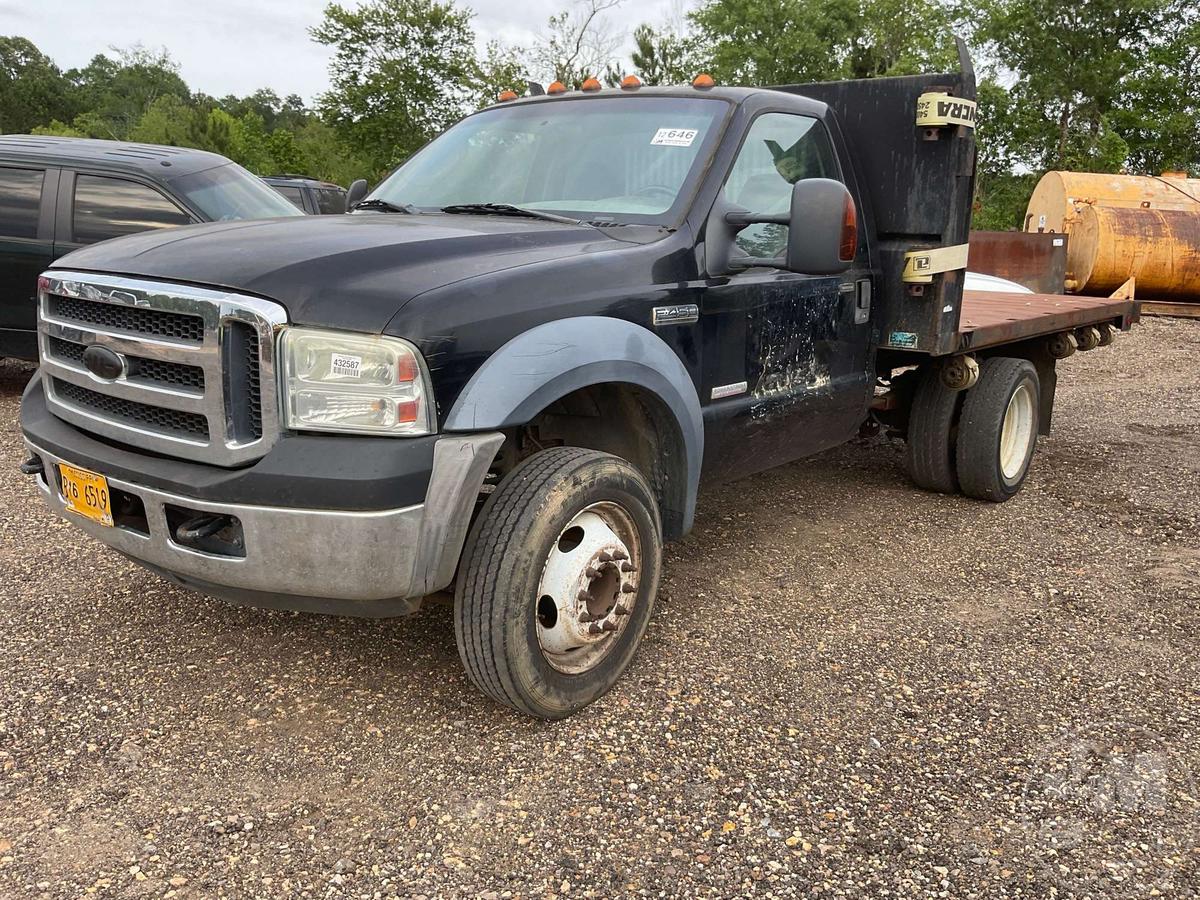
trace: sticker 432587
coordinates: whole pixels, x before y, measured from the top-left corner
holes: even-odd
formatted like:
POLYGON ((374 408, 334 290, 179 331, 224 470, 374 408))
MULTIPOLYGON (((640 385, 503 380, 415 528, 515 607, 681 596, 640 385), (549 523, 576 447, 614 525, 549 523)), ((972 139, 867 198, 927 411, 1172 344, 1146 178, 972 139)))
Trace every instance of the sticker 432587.
POLYGON ((699 129, 671 128, 659 128, 650 143, 655 146, 667 146, 690 147, 698 135, 699 129))
POLYGON ((356 379, 361 377, 362 357, 345 354, 333 353, 331 361, 331 374, 356 379))

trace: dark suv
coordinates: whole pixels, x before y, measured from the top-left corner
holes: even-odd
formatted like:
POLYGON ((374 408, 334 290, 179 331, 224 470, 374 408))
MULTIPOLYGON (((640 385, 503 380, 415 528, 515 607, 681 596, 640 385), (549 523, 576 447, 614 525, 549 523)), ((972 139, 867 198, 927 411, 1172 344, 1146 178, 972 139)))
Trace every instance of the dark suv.
POLYGON ((82 246, 131 233, 202 222, 300 215, 296 209, 245 169, 220 155, 191 149, 100 140, 44 136, 0 135, 0 357, 37 358, 36 321, 37 276, 55 259, 82 246))
POLYGON ((347 210, 346 189, 338 185, 301 175, 288 175, 267 176, 262 179, 298 208, 308 214, 344 214, 347 210))

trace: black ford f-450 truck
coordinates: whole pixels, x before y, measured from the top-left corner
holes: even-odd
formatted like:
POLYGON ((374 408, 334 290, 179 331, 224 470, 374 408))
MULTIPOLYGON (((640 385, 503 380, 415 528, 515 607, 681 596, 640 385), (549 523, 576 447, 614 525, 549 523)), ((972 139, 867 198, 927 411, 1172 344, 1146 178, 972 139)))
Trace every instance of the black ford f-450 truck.
POLYGON ((181 585, 243 603, 363 616, 408 614, 427 594, 453 588, 456 640, 471 680, 494 699, 537 717, 564 717, 605 693, 631 661, 653 611, 664 545, 690 530, 698 493, 707 482, 745 476, 846 442, 871 420, 906 438, 910 475, 920 487, 1003 502, 1022 486, 1038 436, 1050 427, 1056 359, 1107 343, 1138 316, 1132 301, 963 291, 974 172, 974 79, 966 56, 958 73, 759 89, 715 87, 706 76, 685 87, 551 88, 541 97, 507 98, 453 126, 403 165, 349 215, 207 225, 120 239, 71 253, 42 276, 39 294, 40 368, 22 399, 25 465, 50 507, 103 543, 181 585))

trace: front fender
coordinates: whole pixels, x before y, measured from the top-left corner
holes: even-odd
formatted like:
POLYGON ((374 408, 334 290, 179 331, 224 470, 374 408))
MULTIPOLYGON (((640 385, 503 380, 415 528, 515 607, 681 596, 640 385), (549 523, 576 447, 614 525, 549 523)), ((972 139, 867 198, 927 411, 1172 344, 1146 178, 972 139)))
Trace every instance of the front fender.
POLYGON ((704 445, 703 419, 699 399, 689 373, 669 346, 653 332, 623 320, 597 316, 582 316, 545 323, 511 339, 486 360, 463 389, 445 421, 445 432, 468 432, 503 429, 523 425, 552 403, 579 389, 605 383, 633 384, 655 395, 670 411, 678 428, 685 455, 686 488, 682 501, 680 533, 686 533, 692 526, 704 445))

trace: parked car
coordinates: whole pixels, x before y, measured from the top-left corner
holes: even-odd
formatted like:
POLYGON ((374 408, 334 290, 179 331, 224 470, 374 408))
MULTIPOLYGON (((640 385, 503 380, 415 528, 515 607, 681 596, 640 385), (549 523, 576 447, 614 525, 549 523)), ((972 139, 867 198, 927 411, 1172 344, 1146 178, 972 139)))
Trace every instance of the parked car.
MULTIPOLYGON (((768 88, 718 88, 708 76, 671 88, 553 85, 543 97, 502 94, 497 105, 470 115, 406 161, 349 215, 193 229, 186 236, 142 235, 79 251, 44 273, 40 292, 43 364, 22 398, 21 427, 30 453, 23 466, 51 510, 110 547, 178 583, 239 602, 371 617, 414 612, 427 594, 453 587, 455 638, 469 678, 493 699, 536 717, 564 717, 605 693, 630 663, 648 626, 663 568, 663 546, 691 530, 698 496, 708 485, 795 461, 881 426, 906 439, 910 477, 921 488, 1003 503, 1023 487, 1039 437, 1051 428, 1058 360, 1109 344, 1139 316, 1131 299, 1052 296, 972 278, 984 288, 963 292, 975 174, 975 80, 963 48, 962 72, 768 88)), ((687 566, 722 564, 682 554, 673 601, 687 615, 687 566)), ((979 514, 947 503, 946 540, 979 514)), ((859 554, 872 554, 870 530, 849 538, 859 554)))
POLYGON ((262 179, 299 209, 307 214, 344 214, 347 210, 347 190, 338 185, 301 175, 286 175, 266 176, 262 179))
POLYGON ((252 174, 223 156, 194 149, 110 141, 48 136, 0 135, 0 357, 37 358, 36 321, 36 277, 56 258, 79 247, 123 235, 202 222, 292 216, 299 213, 252 174))

